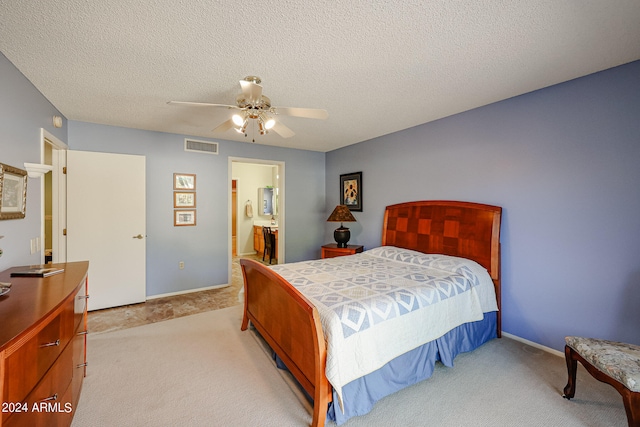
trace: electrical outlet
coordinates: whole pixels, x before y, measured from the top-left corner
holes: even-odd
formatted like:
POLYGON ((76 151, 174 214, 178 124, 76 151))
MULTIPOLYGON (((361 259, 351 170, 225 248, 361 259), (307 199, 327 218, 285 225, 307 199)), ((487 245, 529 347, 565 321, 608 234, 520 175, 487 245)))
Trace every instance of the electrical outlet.
POLYGON ((184 269, 184 263, 185 262, 181 261, 179 263, 179 269, 184 269))
POLYGON ((30 240, 30 252, 31 254, 35 254, 36 252, 36 243, 35 238, 30 240))

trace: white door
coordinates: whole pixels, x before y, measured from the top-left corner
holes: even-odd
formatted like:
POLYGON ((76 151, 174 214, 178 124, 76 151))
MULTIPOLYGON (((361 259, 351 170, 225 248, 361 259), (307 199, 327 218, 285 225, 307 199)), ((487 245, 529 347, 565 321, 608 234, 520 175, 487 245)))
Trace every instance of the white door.
POLYGON ((89 260, 89 289, 88 310, 94 310, 142 302, 146 298, 145 185, 145 156, 73 151, 67 153, 67 262, 89 260))

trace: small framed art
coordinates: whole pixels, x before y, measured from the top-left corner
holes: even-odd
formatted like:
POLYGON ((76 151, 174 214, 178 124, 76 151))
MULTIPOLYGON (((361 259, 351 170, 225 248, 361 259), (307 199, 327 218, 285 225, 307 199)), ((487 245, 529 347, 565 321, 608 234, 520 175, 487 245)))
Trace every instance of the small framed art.
POLYGON ((196 226, 196 210, 174 210, 174 226, 196 226))
POLYGON ((345 205, 352 211, 362 211, 362 172, 355 172, 357 173, 352 173, 340 175, 341 204, 345 205))
POLYGON ((183 192, 175 191, 174 194, 174 208, 196 208, 196 192, 183 192))
POLYGON ((27 172, 23 170, 4 164, 0 163, 0 220, 11 219, 18 219, 25 218, 26 204, 27 180, 27 172))
POLYGON ((196 175, 192 174, 174 173, 174 190, 196 190, 196 175))

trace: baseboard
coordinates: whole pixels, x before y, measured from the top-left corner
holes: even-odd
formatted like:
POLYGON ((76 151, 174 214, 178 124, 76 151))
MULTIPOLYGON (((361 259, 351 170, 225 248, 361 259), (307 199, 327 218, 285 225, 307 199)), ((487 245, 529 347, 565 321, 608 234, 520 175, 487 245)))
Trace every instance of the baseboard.
POLYGON ((559 351, 542 345, 525 339, 502 331, 502 336, 518 341, 552 354, 563 358, 565 357, 564 353, 559 351))
POLYGON ((180 295, 208 290, 225 288, 229 286, 229 284, 222 284, 220 285, 216 285, 205 287, 187 290, 169 293, 155 295, 146 297, 146 300, 150 300, 155 299, 180 295))

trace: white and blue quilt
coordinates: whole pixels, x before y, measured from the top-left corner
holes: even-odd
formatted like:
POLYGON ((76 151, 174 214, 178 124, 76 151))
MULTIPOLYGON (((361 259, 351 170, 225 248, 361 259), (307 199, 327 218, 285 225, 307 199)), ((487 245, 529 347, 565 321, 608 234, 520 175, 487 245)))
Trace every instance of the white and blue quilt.
POLYGON ((384 246, 350 256, 278 265, 271 267, 295 287, 316 306, 320 315, 327 346, 326 375, 342 403, 342 387, 352 381, 378 369, 396 357, 443 335, 450 330, 464 323, 481 320, 484 313, 498 310, 493 283, 486 270, 474 261, 445 255, 427 254, 400 248, 384 246))

